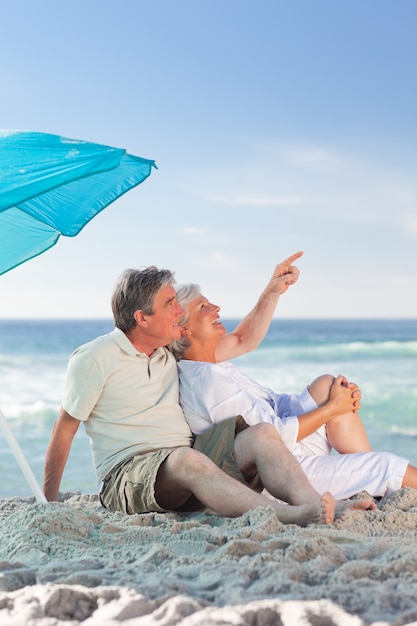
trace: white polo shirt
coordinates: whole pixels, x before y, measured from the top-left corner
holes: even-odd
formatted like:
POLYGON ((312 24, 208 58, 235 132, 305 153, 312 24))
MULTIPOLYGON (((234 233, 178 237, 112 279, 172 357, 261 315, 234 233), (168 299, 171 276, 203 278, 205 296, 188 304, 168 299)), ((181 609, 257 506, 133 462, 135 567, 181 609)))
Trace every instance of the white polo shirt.
POLYGON ((73 417, 84 422, 86 431, 90 438, 98 481, 102 481, 115 465, 134 455, 155 450, 190 445, 192 435, 179 403, 178 374, 174 356, 164 348, 157 349, 151 356, 138 352, 121 330, 115 330, 80 347, 70 357, 62 406, 73 417))

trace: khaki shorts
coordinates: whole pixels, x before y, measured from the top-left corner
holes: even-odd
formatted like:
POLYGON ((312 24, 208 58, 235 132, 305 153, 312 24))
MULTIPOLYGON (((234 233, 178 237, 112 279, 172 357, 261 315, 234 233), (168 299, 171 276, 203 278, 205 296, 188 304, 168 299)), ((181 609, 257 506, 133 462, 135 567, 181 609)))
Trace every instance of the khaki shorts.
MULTIPOLYGON (((156 502, 154 488, 159 468, 166 459, 176 448, 171 449, 162 449, 154 452, 146 453, 130 458, 115 467, 110 476, 105 479, 100 495, 101 504, 111 511, 121 511, 128 514, 151 512, 167 512, 156 502)), ((233 454, 235 437, 240 432, 248 427, 242 417, 238 416, 222 422, 204 433, 196 436, 194 443, 192 447, 208 456, 216 465, 232 477, 258 491, 263 488, 255 471, 251 476, 244 477, 235 463, 233 454)))
POLYGON ((241 482, 248 485, 253 489, 260 492, 263 488, 255 470, 251 475, 243 476, 234 459, 234 451, 235 439, 238 434, 249 426, 240 415, 217 424, 210 429, 197 436, 192 447, 208 456, 215 464, 227 474, 241 482))
POLYGON ((124 461, 115 467, 111 474, 104 481, 100 496, 100 500, 103 506, 112 511, 121 511, 128 514, 151 512, 165 512, 165 509, 161 508, 156 501, 154 493, 154 487, 160 466, 174 449, 164 449, 135 456, 124 461))

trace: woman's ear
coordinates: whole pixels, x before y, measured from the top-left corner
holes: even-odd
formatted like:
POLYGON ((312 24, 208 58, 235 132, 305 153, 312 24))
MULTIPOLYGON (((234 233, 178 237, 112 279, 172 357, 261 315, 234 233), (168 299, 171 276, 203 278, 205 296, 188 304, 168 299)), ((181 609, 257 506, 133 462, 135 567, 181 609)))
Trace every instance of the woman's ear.
POLYGON ((181 326, 181 335, 184 336, 190 337, 192 334, 191 332, 185 325, 181 326))

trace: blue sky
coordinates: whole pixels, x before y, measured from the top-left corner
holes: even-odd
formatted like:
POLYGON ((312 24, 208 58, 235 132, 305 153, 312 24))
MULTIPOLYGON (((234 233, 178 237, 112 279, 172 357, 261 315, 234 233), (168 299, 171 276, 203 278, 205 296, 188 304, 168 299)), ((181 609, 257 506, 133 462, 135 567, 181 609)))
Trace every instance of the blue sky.
POLYGON ((195 0, 0 0, 1 37, 0 42, 0 127, 41 131, 117 146, 158 163, 150 178, 101 213, 74 239, 61 239, 55 248, 0 277, 0 317, 110 317, 110 293, 122 269, 153 264, 175 270, 178 282, 197 281, 207 296, 222 307, 224 317, 240 317, 251 307, 278 262, 297 250, 304 250, 300 281, 281 300, 276 314, 286 317, 417 317, 417 151, 416 147, 417 3, 413 0, 213 0, 206 2, 195 0))

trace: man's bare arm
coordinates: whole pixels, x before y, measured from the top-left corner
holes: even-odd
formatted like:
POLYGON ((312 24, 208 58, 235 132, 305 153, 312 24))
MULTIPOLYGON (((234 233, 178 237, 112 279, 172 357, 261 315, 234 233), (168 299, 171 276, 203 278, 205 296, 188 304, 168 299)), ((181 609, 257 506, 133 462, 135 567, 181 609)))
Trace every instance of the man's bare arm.
POLYGON ((74 418, 61 408, 61 410, 52 432, 50 442, 46 453, 44 473, 44 493, 48 501, 53 501, 57 500, 59 488, 64 470, 69 454, 74 437, 79 427, 80 421, 74 418))

